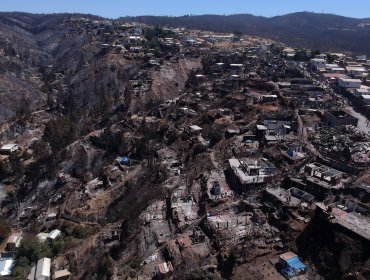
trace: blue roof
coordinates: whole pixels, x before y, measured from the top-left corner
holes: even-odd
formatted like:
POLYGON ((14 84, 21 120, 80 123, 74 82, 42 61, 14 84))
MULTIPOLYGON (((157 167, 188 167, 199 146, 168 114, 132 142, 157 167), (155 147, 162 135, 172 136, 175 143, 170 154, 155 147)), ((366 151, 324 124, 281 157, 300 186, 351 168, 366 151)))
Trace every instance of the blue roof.
POLYGON ((119 157, 118 160, 120 163, 128 163, 129 162, 129 158, 127 157, 119 157))
POLYGON ((286 261, 289 267, 293 268, 295 270, 302 270, 306 269, 306 266, 299 260, 298 256, 296 256, 286 261))
POLYGON ((288 154, 290 157, 296 157, 297 155, 296 151, 289 151, 288 154))
POLYGON ((287 268, 284 268, 281 272, 289 278, 295 277, 297 274, 297 273, 294 269, 290 267, 285 267, 287 268))

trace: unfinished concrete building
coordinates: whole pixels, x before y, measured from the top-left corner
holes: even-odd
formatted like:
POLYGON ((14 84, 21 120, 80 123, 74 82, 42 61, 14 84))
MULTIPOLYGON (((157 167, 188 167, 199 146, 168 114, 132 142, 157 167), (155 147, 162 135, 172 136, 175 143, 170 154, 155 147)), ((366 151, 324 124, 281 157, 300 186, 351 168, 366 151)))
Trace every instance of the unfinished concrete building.
POLYGON ((340 191, 343 187, 342 181, 344 173, 340 171, 324 165, 317 163, 310 163, 305 166, 305 175, 306 175, 304 184, 299 185, 302 187, 303 186, 305 190, 314 195, 320 199, 324 199, 329 193, 336 194, 340 191))
POLYGON ((233 158, 228 160, 229 165, 228 169, 230 177, 231 185, 234 189, 244 192, 248 191, 252 186, 269 182, 271 182, 276 175, 277 169, 272 163, 265 159, 257 159, 247 158, 237 159, 233 158))

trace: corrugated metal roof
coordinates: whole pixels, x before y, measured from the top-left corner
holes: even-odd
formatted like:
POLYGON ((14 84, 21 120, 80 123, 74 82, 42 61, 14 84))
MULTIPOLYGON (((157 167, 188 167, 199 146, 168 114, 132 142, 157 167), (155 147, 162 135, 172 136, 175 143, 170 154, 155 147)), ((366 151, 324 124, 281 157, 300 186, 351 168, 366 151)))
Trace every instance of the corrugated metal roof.
POLYGON ((51 258, 41 258, 37 263, 36 271, 35 276, 36 280, 37 279, 40 277, 50 277, 50 276, 51 258))

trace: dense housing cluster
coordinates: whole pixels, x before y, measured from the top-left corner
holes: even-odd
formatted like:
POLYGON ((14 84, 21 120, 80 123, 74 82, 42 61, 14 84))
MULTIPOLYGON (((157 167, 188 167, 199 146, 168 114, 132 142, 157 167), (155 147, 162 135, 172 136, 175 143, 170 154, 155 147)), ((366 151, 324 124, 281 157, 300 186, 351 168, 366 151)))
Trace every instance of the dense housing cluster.
POLYGON ((179 28, 160 28, 139 24, 81 17, 74 15, 63 20, 62 25, 78 44, 84 37, 89 43, 79 50, 82 57, 75 69, 63 70, 49 63, 44 69, 48 82, 43 85, 49 88, 47 104, 33 113, 33 118, 21 124, 11 125, 1 133, 1 195, 3 216, 8 219, 13 231, 2 254, 0 263, 1 275, 29 275, 30 279, 87 279, 206 279, 199 276, 218 278, 253 279, 340 279, 344 274, 366 278, 370 244, 370 141, 368 120, 370 104, 369 60, 364 56, 351 57, 338 53, 326 53, 305 49, 294 49, 280 43, 260 38, 179 28), (24 249, 31 247, 27 242, 33 237, 35 255, 24 249), (96 81, 88 80, 89 75, 95 75, 96 81))

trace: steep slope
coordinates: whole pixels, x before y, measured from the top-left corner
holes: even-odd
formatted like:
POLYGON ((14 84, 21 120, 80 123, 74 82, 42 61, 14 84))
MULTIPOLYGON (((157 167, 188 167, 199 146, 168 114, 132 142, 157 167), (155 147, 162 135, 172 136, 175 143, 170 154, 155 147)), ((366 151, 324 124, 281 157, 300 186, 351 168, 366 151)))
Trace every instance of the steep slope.
POLYGON ((45 98, 45 94, 38 90, 41 85, 38 65, 42 62, 47 62, 50 58, 48 54, 40 50, 30 30, 30 24, 32 18, 24 16, 17 18, 12 17, 9 15, 5 14, 0 16, 0 97, 2 101, 0 107, 1 112, 0 119, 1 123, 14 116, 21 99, 26 99, 30 100, 31 106, 42 103, 45 98))
POLYGON ((97 54, 101 51, 98 43, 92 44, 96 39, 95 34, 84 32, 80 26, 72 21, 73 15, 62 14, 54 15, 36 15, 20 13, 0 13, 0 78, 1 82, 0 89, 1 107, 0 122, 5 122, 14 116, 19 108, 20 101, 26 100, 30 107, 31 111, 45 107, 48 94, 53 99, 59 98, 63 102, 69 83, 69 79, 80 70, 84 70, 83 65, 90 60, 98 61, 97 54), (53 95, 50 89, 52 83, 58 83, 60 87, 54 86, 53 95))

